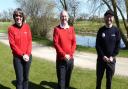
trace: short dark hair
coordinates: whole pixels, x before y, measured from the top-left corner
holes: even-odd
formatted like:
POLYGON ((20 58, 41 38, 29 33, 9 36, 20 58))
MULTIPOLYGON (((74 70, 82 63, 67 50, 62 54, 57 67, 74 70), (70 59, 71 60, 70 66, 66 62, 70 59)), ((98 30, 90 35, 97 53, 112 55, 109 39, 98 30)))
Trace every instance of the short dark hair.
POLYGON ((114 12, 111 10, 107 10, 104 15, 105 16, 110 15, 114 16, 114 12))
POLYGON ((13 19, 15 20, 16 15, 19 13, 23 18, 23 23, 25 19, 25 18, 24 14, 21 8, 16 8, 13 13, 13 19))

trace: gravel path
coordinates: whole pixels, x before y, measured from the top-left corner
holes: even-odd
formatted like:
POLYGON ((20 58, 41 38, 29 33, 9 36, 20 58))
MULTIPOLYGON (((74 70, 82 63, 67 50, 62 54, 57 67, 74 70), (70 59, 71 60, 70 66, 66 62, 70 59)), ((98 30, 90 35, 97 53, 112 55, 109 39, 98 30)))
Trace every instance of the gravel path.
MULTIPOLYGON (((96 67, 96 61, 97 55, 95 54, 90 53, 80 52, 77 51, 74 56, 75 62, 74 60, 74 65, 81 68, 85 68, 94 69, 95 71, 96 67)), ((33 56, 42 58, 43 59, 49 60, 55 62, 56 60, 56 53, 54 48, 40 45, 34 42, 33 43, 33 48, 32 52, 33 56)), ((116 69, 115 74, 117 75, 128 76, 128 58, 119 57, 117 58, 116 69)), ((0 42, 5 43, 3 44, 9 45, 7 35, 2 33, 0 33, 0 42)))

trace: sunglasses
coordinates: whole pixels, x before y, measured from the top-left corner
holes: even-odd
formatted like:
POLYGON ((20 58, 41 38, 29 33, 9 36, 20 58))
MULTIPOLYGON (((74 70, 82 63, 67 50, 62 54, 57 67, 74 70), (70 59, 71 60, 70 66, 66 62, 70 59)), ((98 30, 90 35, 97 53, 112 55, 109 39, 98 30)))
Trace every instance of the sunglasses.
POLYGON ((21 15, 17 15, 16 13, 15 17, 24 17, 21 15))

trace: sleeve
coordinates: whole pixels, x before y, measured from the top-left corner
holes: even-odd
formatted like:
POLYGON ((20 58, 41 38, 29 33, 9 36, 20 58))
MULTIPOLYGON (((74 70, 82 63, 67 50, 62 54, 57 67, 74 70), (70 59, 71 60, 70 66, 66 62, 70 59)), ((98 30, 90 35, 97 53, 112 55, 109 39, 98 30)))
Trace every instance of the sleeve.
POLYGON ((27 48, 28 46, 26 54, 30 56, 31 55, 32 47, 32 37, 30 27, 28 25, 28 44, 27 48))
POLYGON ((69 55, 73 56, 74 51, 75 53, 76 45, 76 38, 74 28, 72 30, 73 40, 72 38, 72 43, 71 54, 69 55))
POLYGON ((114 57, 119 53, 120 43, 121 37, 120 36, 120 32, 118 31, 116 35, 116 43, 114 51, 112 56, 114 57))
POLYGON ((22 56, 24 53, 16 46, 14 38, 14 32, 10 29, 12 28, 8 28, 8 37, 10 46, 13 52, 20 56, 22 56))
POLYGON ((54 46, 57 52, 57 54, 58 52, 60 56, 65 57, 65 53, 66 54, 61 47, 59 43, 59 35, 57 29, 58 28, 54 28, 53 38, 54 46))
POLYGON ((98 56, 103 57, 104 55, 104 53, 101 46, 102 41, 101 40, 101 35, 100 28, 97 34, 96 41, 96 49, 98 56))

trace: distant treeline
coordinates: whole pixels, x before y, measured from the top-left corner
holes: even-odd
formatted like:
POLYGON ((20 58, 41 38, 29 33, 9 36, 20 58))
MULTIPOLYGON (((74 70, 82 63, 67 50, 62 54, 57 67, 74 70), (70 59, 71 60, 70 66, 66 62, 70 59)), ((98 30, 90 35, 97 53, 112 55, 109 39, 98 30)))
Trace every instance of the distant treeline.
POLYGON ((12 20, 13 19, 8 19, 2 18, 4 19, 0 19, 0 22, 11 22, 12 20))

